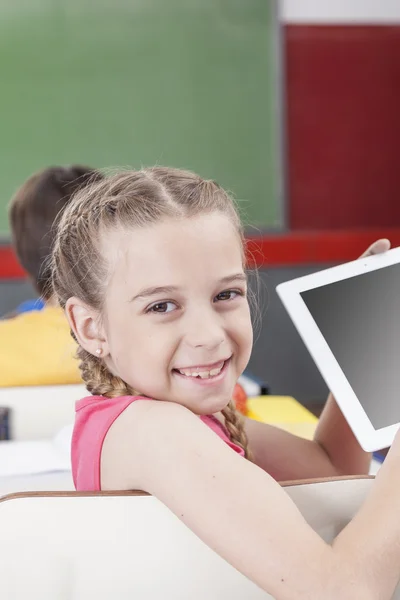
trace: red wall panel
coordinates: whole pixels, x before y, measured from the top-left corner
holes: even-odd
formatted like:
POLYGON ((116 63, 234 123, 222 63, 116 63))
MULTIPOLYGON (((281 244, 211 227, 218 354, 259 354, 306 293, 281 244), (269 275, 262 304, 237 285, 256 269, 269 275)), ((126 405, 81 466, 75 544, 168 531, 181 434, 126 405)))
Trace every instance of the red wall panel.
MULTIPOLYGON (((366 250, 368 246, 376 240, 382 238, 389 238, 393 247, 400 246, 400 228, 388 228, 386 229, 372 229, 352 231, 331 231, 295 232, 284 234, 267 235, 247 238, 247 245, 248 263, 250 267, 271 268, 299 265, 312 265, 330 263, 338 263, 353 260, 366 250)), ((0 246, 0 280, 21 280, 26 278, 26 274, 19 264, 11 246, 0 246)))
POLYGON ((320 26, 286 25, 285 30, 286 79, 289 193, 289 225, 291 229, 344 229, 364 227, 400 226, 400 26, 320 26))

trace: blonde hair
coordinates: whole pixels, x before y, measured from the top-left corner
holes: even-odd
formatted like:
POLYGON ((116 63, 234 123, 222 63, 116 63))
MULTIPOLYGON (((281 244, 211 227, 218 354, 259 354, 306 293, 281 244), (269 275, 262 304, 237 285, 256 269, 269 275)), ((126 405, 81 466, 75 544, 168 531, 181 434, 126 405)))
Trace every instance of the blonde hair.
MULTIPOLYGON (((244 255, 244 242, 242 226, 237 210, 230 196, 214 181, 205 180, 190 172, 171 168, 154 167, 135 171, 122 171, 90 184, 78 192, 59 218, 52 257, 52 282, 54 291, 63 309, 69 297, 76 296, 101 314, 109 275, 105 258, 101 254, 100 241, 105 232, 118 229, 129 229, 147 226, 169 218, 180 219, 218 212, 226 215, 231 221, 238 235, 244 255)), ((89 392, 111 398, 123 395, 135 395, 135 391, 124 381, 110 372, 102 359, 79 347, 77 352, 83 379, 89 392)), ((248 458, 247 440, 242 419, 231 400, 223 412, 226 426, 232 441, 241 446, 248 458)))

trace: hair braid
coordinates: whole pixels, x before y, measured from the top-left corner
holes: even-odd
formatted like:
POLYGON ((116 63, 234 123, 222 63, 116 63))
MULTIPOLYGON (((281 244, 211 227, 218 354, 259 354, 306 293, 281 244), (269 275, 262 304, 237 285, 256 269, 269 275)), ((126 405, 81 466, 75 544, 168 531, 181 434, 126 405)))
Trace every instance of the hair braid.
POLYGON ((225 420, 225 425, 231 439, 231 441, 242 447, 245 453, 245 457, 249 460, 252 460, 252 455, 250 450, 248 447, 248 440, 245 432, 243 419, 236 409, 232 399, 227 406, 222 412, 225 420))
POLYGON ((94 356, 79 346, 77 353, 81 363, 79 366, 82 376, 84 382, 88 391, 94 395, 99 395, 111 398, 130 395, 135 395, 135 391, 120 378, 112 374, 107 368, 102 359, 94 356))

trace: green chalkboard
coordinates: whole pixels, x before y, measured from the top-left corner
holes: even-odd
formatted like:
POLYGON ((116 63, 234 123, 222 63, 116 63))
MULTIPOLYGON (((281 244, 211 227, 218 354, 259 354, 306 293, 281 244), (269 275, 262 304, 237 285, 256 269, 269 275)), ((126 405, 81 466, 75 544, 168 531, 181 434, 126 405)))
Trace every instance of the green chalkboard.
POLYGON ((0 7, 1 140, 0 145, 0 234, 8 234, 6 206, 15 189, 35 170, 53 164, 83 163, 99 167, 161 164, 193 169, 208 178, 215 178, 241 200, 252 224, 269 227, 280 225, 281 212, 278 194, 280 183, 276 79, 276 28, 274 2, 265 0, 2 0, 0 7))

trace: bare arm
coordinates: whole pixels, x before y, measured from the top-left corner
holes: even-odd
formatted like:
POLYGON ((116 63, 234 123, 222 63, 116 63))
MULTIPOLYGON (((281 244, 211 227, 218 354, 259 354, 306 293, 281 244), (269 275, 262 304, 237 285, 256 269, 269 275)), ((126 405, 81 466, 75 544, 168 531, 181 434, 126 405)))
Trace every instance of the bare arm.
POLYGON ((371 454, 363 451, 353 433, 336 402, 332 394, 330 394, 319 421, 315 434, 314 439, 326 453, 339 473, 344 474, 359 474, 368 473, 371 460, 371 454))
POLYGON ((306 440, 275 427, 246 418, 246 431, 256 464, 266 471, 279 481, 341 475, 366 474, 369 470, 371 455, 362 450, 332 395, 330 394, 319 421, 313 440, 306 440))
POLYGON ((395 482, 400 475, 400 441, 393 447, 391 461, 384 465, 373 492, 353 522, 348 525, 332 546, 325 543, 308 525, 283 489, 265 472, 236 454, 194 415, 180 405, 148 401, 131 405, 115 422, 108 433, 103 448, 101 476, 103 489, 144 489, 157 497, 209 546, 262 588, 280 600, 305 599, 344 600, 357 598, 370 599, 389 599, 400 576, 400 486, 395 482), (384 517, 376 509, 381 502, 384 509, 384 517))

